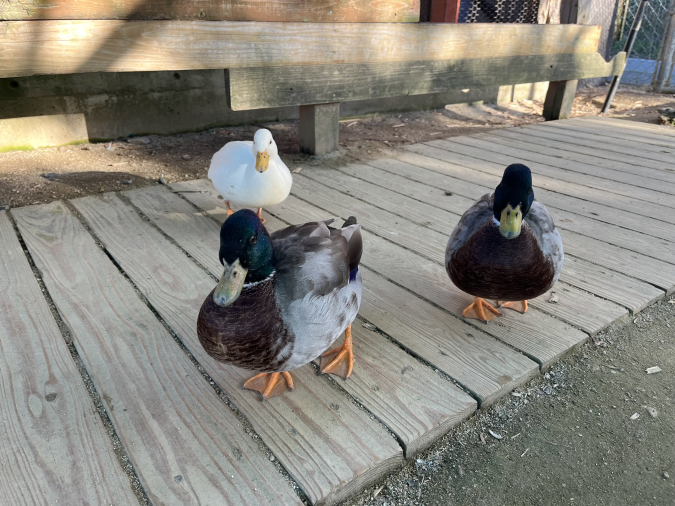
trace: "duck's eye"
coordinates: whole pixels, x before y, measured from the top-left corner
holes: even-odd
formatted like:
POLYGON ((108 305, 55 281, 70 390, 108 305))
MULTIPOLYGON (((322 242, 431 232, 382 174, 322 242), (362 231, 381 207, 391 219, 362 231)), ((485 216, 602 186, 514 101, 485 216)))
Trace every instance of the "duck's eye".
POLYGON ((270 140, 269 145, 273 144, 272 143, 272 140, 270 140))
POLYGON ((235 278, 237 276, 237 272, 235 271, 232 273, 232 277, 235 278))
POLYGON ((255 244, 257 241, 257 236, 252 236, 249 241, 250 244, 255 244))

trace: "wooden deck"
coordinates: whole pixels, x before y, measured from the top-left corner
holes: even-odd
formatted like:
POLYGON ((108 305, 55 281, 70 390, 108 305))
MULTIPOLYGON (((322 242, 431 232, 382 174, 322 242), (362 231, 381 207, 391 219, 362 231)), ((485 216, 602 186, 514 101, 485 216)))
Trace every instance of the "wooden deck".
POLYGON ((0 212, 0 495, 13 504, 46 502, 134 504, 133 492, 62 334, 71 339, 147 497, 154 504, 301 504, 296 488, 313 504, 335 504, 362 490, 426 447, 482 406, 487 406, 528 380, 608 325, 642 309, 675 290, 675 131, 669 128, 602 118, 583 118, 418 144, 397 151, 395 156, 333 170, 310 167, 295 175, 292 195, 282 204, 266 211, 268 229, 336 216, 356 215, 364 228, 363 305, 354 327, 355 369, 349 381, 318 376, 311 365, 294 372, 296 390, 261 403, 257 395, 240 387, 251 373, 217 363, 202 350, 195 331, 199 307, 222 270, 217 257, 219 228, 226 214, 209 182, 201 180, 116 193, 0 212), (451 285, 443 266, 445 244, 459 217, 473 201, 496 186, 507 163, 524 162, 533 169, 536 195, 549 209, 563 237, 566 256, 562 278, 552 291, 533 301, 524 316, 511 311, 488 325, 462 319, 461 311, 472 299, 451 285), (49 300, 57 306, 61 330, 49 308, 49 300))

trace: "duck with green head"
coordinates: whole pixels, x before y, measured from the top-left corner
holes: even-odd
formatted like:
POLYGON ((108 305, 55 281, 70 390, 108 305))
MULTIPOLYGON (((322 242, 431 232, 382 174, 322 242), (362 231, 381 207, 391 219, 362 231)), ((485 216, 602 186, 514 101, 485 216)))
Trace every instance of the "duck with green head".
POLYGON ((353 367, 351 324, 357 315, 361 299, 361 276, 359 269, 362 247, 360 227, 352 216, 339 228, 328 227, 334 220, 291 226, 270 235, 254 211, 240 210, 229 217, 221 227, 219 258, 224 267, 224 272, 216 287, 205 299, 198 317, 198 336, 207 353, 221 362, 260 372, 245 383, 244 387, 261 392, 263 400, 293 388, 293 382, 289 372, 321 356, 320 373, 332 373, 348 379, 353 367), (343 332, 345 336, 344 345, 323 354, 343 332))
POLYGON ((446 269, 453 283, 461 290, 475 297, 474 302, 464 310, 464 317, 479 319, 487 323, 501 313, 483 299, 496 299, 499 306, 513 309, 523 313, 527 310, 527 300, 539 296, 551 288, 558 279, 562 270, 564 258, 562 240, 549 213, 544 205, 534 199, 531 170, 526 166, 521 164, 512 164, 506 168, 501 181, 494 192, 485 195, 466 211, 455 228, 448 242, 445 255, 446 269))

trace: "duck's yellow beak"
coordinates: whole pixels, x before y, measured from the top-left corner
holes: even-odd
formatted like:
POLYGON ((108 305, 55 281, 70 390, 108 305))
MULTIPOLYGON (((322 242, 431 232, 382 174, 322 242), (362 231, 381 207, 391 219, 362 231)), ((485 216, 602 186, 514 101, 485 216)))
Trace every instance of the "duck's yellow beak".
POLYGON ((514 210, 509 203, 501 213, 500 226, 499 228, 501 235, 507 239, 514 239, 520 235, 522 224, 522 213, 520 203, 514 210))
POLYGON ((265 172, 269 166, 269 156, 266 151, 256 153, 256 170, 261 173, 265 172))
POLYGON ((213 293, 213 302, 219 306, 225 307, 236 301, 240 294, 248 271, 240 265, 239 258, 232 264, 225 263, 225 267, 224 272, 213 293))

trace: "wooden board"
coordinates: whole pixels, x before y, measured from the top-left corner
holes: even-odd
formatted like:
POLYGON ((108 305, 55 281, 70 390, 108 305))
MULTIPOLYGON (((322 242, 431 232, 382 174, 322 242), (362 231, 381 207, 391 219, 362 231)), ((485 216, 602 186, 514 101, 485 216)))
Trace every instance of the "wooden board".
POLYGON ((536 137, 541 140, 534 141, 530 133, 517 129, 500 129, 490 137, 506 137, 510 142, 517 141, 527 144, 539 152, 546 151, 554 155, 559 154, 571 160, 583 161, 602 167, 613 169, 621 168, 626 171, 635 171, 640 167, 663 169, 672 168, 669 163, 652 160, 647 160, 636 154, 631 155, 604 149, 602 145, 597 145, 593 147, 589 147, 577 142, 573 142, 570 138, 556 139, 556 134, 543 132, 536 137), (540 139, 546 136, 546 140, 540 139))
POLYGON ((84 384, 15 234, 6 211, 0 211, 0 405, 2 409, 2 422, 0 426, 0 496, 5 504, 47 504, 52 503, 77 504, 135 504, 137 500, 131 490, 129 480, 116 459, 111 442, 86 390, 84 384))
POLYGON ((573 25, 472 24, 340 23, 289 23, 166 21, 0 21, 0 77, 17 77, 41 74, 61 74, 91 72, 118 72, 233 68, 403 61, 498 57, 535 54, 596 53, 602 27, 573 25))
MULTIPOLYGON (((416 361, 389 341, 363 328, 359 320, 353 324, 354 345, 357 365, 349 382, 340 382, 340 386, 354 396, 395 433, 408 457, 420 451, 475 410, 476 401, 416 361)), ((174 239, 195 258, 204 259, 202 263, 215 275, 219 275, 222 268, 215 253, 219 246, 219 226, 215 221, 194 212, 194 207, 162 186, 131 191, 123 193, 165 233, 174 239)), ((270 231, 286 228, 287 224, 266 213, 266 228, 270 231)), ((198 187, 193 182, 173 184, 174 189, 198 187)), ((211 195, 194 192, 185 196, 192 197, 207 195, 214 204, 222 204, 211 195)), ((210 202, 203 198, 201 202, 206 208, 210 207, 210 202)), ((209 182, 201 181, 208 189, 215 192, 209 182)), ((326 219, 325 213, 316 219, 326 219)), ((225 217, 224 213, 220 217, 221 224, 225 217)), ((306 215, 305 221, 313 219, 306 215)))
POLYGON ((247 435, 238 419, 207 383, 190 360, 77 220, 61 202, 46 205, 26 207, 13 211, 24 239, 63 318, 73 334, 75 344, 151 501, 164 504, 194 504, 206 502, 236 504, 300 504, 299 499, 251 438, 247 435))
MULTIPOLYGON (((393 219, 407 219, 417 221, 420 237, 425 231, 424 226, 439 232, 445 245, 461 215, 453 214, 435 208, 430 203, 423 203, 357 179, 332 170, 309 169, 294 179, 296 188, 304 182, 302 178, 307 177, 331 188, 354 196, 363 202, 367 202, 395 214, 386 222, 381 220, 380 225, 387 224, 392 230, 397 227, 391 225, 393 219)), ((548 298, 545 294, 530 301, 532 306, 558 317, 589 333, 594 334, 621 316, 628 314, 625 309, 572 287, 566 287, 567 292, 572 295, 565 301, 555 305, 547 304, 548 298), (586 311, 577 311, 585 307, 586 311)), ((314 195, 320 193, 333 195, 333 200, 350 207, 354 207, 354 200, 341 199, 337 193, 313 187, 310 192, 314 195)), ((444 256, 439 262, 444 265, 444 256)), ((391 241, 396 242, 395 238, 391 241)))
POLYGON ((621 73, 625 64, 625 53, 619 53, 611 62, 606 62, 599 53, 565 53, 554 54, 476 58, 472 55, 467 59, 458 59, 434 61, 417 61, 307 66, 266 67, 233 69, 229 71, 229 88, 230 104, 233 110, 244 110, 264 108, 361 100, 379 98, 436 93, 465 88, 483 87, 557 80, 607 76, 621 73))
MULTIPOLYGON (((620 304, 632 311, 637 311, 664 295, 664 291, 651 285, 628 277, 584 260, 568 256, 560 280, 573 286, 620 304), (577 268, 572 270, 567 268, 574 259, 577 268)), ((453 219, 451 214, 443 215, 441 209, 457 212, 458 203, 463 203, 458 212, 463 214, 479 197, 486 193, 486 189, 476 185, 468 192, 472 199, 455 194, 447 196, 444 191, 371 166, 357 165, 350 165, 338 169, 353 176, 360 181, 386 182, 387 187, 401 194, 400 198, 405 199, 404 195, 410 195, 421 201, 418 205, 423 206, 422 202, 433 202, 437 208, 432 216, 454 226, 459 217, 453 219)), ((665 246, 656 243, 657 239, 643 241, 647 236, 609 225, 598 227, 596 221, 583 217, 549 208, 558 227, 570 225, 585 230, 586 222, 592 222, 587 235, 611 241, 616 237, 630 245, 636 242, 645 241, 644 250, 658 249, 657 258, 665 259, 662 255, 675 260, 675 253, 665 240, 665 246)), ((316 169, 311 169, 305 173, 310 176, 316 169)), ((410 213, 407 207, 402 209, 410 217, 410 213)))
MULTIPOLYGON (((397 284, 402 286, 434 304, 460 316, 462 311, 471 301, 471 297, 457 289, 450 282, 441 263, 427 259, 365 230, 363 234, 366 245, 362 262, 365 266, 397 284)), ((495 325, 480 326, 483 331, 517 348, 546 368, 564 353, 586 339, 585 334, 558 320, 533 309, 525 316, 509 310, 495 325)), ((291 195, 285 202, 270 209, 288 223, 299 223, 303 221, 325 219, 326 212, 291 195)), ((182 195, 203 209, 223 209, 221 204, 209 191, 210 182, 203 180, 172 184, 176 190, 184 189, 190 192, 182 195), (205 192, 194 191, 199 188, 205 192)))
MULTIPOLYGON (((496 164, 494 168, 503 173, 503 168, 515 161, 526 163, 536 175, 535 180, 537 185, 554 190, 558 188, 557 184, 574 191, 577 185, 583 186, 575 194, 580 197, 595 193, 602 203, 611 202, 613 194, 617 194, 618 203, 611 207, 620 207, 628 198, 640 202, 644 201, 647 212, 651 214, 655 209, 664 210, 675 206, 672 196, 662 190, 674 184, 644 177, 635 169, 633 174, 611 170, 592 165, 592 159, 585 163, 569 159, 567 153, 502 136, 458 137, 456 141, 431 141, 428 145, 437 147, 496 164), (563 183, 554 183, 555 179, 563 183)), ((573 155, 569 158, 578 158, 573 155)))
MULTIPOLYGON (((670 207, 604 191, 540 174, 544 166, 538 165, 533 168, 535 175, 533 182, 537 198, 553 202, 555 206, 581 214, 667 240, 675 236, 675 216, 670 207)), ((499 158, 499 154, 487 153, 478 148, 465 146, 458 142, 443 149, 428 145, 414 145, 407 147, 411 151, 476 170, 470 172, 482 171, 495 177, 495 187, 501 179, 506 163, 499 164, 490 160, 499 158)), ((668 203, 668 195, 663 194, 664 199, 655 199, 668 203)), ((514 158, 507 158, 512 164, 514 158)))
POLYGON ((672 146, 675 142, 675 136, 671 128, 663 125, 655 125, 647 123, 631 121, 623 119, 614 118, 589 116, 582 118, 575 118, 575 123, 582 119, 585 124, 597 125, 600 128, 605 129, 611 132, 628 132, 639 137, 640 139, 644 138, 645 142, 662 143, 672 146))
MULTIPOLYGON (((494 340, 490 337, 419 299, 371 271, 364 274, 363 300, 360 315, 380 328, 407 349, 431 363, 457 381, 479 398, 482 405, 491 404, 501 395, 532 376, 534 363, 494 340), (479 336, 475 339, 467 339, 466 333, 479 336)), ((287 201, 267 210, 275 214, 285 207, 287 201)), ((323 219, 331 215, 329 211, 324 210, 323 219)), ((305 213, 302 221, 310 219, 305 213)), ((195 194, 185 194, 190 199, 195 194)), ((356 213, 360 220, 361 213, 356 213)))
MULTIPOLYGON (((652 284, 671 292, 675 281, 675 270, 672 264, 624 249, 587 237, 561 230, 565 251, 575 256, 591 261, 600 262, 604 266, 652 284)), ((474 182, 480 185, 498 184, 499 178, 486 173, 467 169, 463 167, 414 153, 401 152, 398 160, 382 159, 372 163, 383 169, 397 172, 404 171, 408 178, 432 185, 438 184, 445 188, 452 187, 454 179, 446 179, 446 175, 469 182, 474 182)), ((540 199, 548 206, 547 197, 540 199)))
POLYGON ((47 4, 38 0, 9 0, 0 5, 0 20, 84 20, 125 19, 134 20, 167 19, 213 21, 227 20, 234 21, 327 22, 419 22, 420 6, 419 0, 275 0, 262 2, 253 0, 226 0, 222 1, 208 0, 169 2, 162 0, 81 0, 77 1, 55 0, 47 4))
MULTIPOLYGON (((643 160, 652 160, 668 163, 672 157, 665 153, 663 147, 646 144, 635 140, 626 135, 623 140, 605 136, 600 130, 589 125, 569 123, 563 121, 561 125, 550 129, 551 122, 542 123, 546 128, 527 126, 516 130, 525 131, 533 135, 547 138, 552 135, 554 139, 566 141, 573 145, 580 145, 594 147, 603 151, 607 150, 617 153, 622 153, 632 156, 638 156, 643 160)), ((647 167, 640 167, 641 172, 646 168, 645 174, 657 179, 661 179, 669 174, 664 174, 662 169, 651 169, 647 167)))
MULTIPOLYGON (((661 150, 665 153, 675 151, 675 141, 669 136, 639 129, 628 129, 605 122, 600 123, 595 121, 596 117, 590 117, 583 124, 575 120, 577 119, 570 120, 569 124, 582 126, 586 128, 594 128, 598 131, 602 132, 602 135, 606 138, 618 141, 628 138, 632 141, 651 148, 661 150)), ((635 124, 636 122, 624 120, 626 123, 635 124)))
POLYGON ((261 403, 259 394, 242 389, 242 384, 254 373, 218 363, 208 355, 198 341, 196 325, 199 308, 216 281, 114 194, 106 194, 99 198, 89 197, 73 201, 106 248, 211 377, 226 393, 313 503, 336 504, 377 480, 402 462, 402 451, 394 439, 346 396, 330 385, 326 378, 319 378, 311 365, 293 371, 295 390, 261 403))

